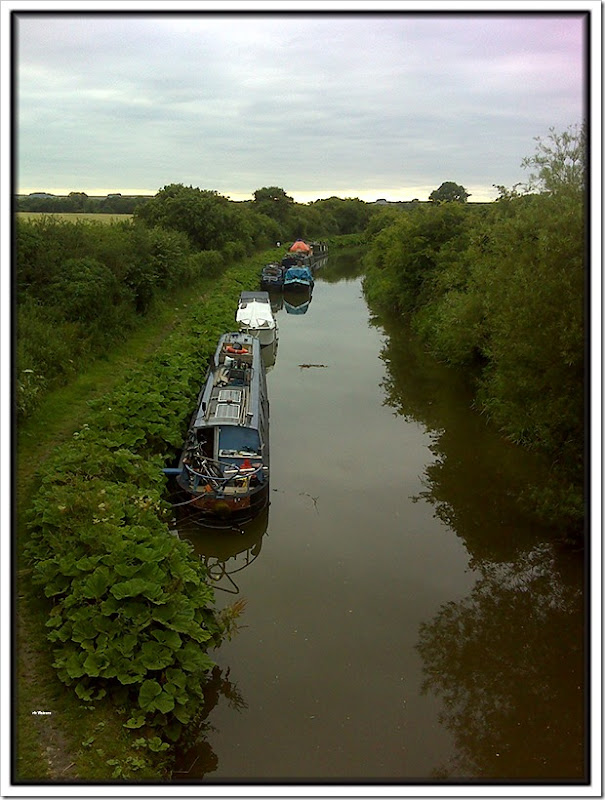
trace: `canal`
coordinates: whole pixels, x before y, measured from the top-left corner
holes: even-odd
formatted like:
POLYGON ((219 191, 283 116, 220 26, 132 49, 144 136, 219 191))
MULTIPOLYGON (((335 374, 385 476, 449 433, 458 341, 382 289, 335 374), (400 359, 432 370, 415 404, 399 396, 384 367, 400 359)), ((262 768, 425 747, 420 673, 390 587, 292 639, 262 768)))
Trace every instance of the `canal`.
POLYGON ((239 532, 207 531, 181 519, 178 529, 208 564, 215 581, 218 605, 245 602, 239 633, 212 654, 217 664, 206 693, 206 717, 178 754, 174 780, 197 783, 393 783, 478 780, 579 781, 585 780, 583 556, 559 544, 551 531, 537 524, 516 500, 543 467, 528 454, 501 440, 471 407, 471 393, 462 376, 430 358, 397 320, 374 319, 362 295, 359 256, 350 252, 333 255, 317 274, 312 300, 305 312, 280 303, 277 312, 280 334, 275 362, 268 372, 271 427, 271 503, 266 513, 239 532))

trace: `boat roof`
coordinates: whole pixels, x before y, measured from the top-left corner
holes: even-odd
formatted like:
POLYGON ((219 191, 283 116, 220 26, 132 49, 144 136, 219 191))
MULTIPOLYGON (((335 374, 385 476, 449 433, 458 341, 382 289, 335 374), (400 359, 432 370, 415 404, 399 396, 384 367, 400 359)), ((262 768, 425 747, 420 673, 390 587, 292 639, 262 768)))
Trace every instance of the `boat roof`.
POLYGON ((270 304, 270 300, 269 293, 265 291, 242 291, 240 294, 239 303, 240 307, 243 303, 255 302, 253 301, 270 304))
POLYGON ((241 325, 251 328, 275 328, 276 322, 271 309, 270 302, 251 301, 240 305, 236 313, 236 321, 241 325))
POLYGON ((213 364, 201 393, 200 399, 193 426, 197 428, 231 425, 239 425, 257 429, 259 425, 259 410, 262 374, 263 366, 258 338, 242 332, 229 332, 220 337, 214 358, 213 364), (238 344, 242 346, 240 352, 232 352, 238 344))

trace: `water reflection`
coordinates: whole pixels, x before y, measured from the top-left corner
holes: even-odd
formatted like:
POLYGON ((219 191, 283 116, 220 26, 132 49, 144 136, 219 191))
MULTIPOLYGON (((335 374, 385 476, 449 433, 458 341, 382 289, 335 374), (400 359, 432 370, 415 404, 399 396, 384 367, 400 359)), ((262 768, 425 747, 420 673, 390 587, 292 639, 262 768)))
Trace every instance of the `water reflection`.
POLYGON ((582 594, 578 587, 568 583, 558 567, 553 547, 545 543, 519 555, 516 561, 504 564, 483 564, 480 578, 468 598, 445 604, 431 622, 421 625, 417 648, 424 662, 424 692, 432 692, 443 699, 442 723, 454 734, 458 750, 456 758, 435 772, 436 777, 447 778, 461 775, 484 778, 517 779, 584 779, 583 661, 582 594))
POLYGON ((200 719, 193 725, 189 726, 187 743, 180 743, 180 747, 177 751, 173 773, 173 780, 181 782, 193 781, 197 782, 207 774, 216 771, 218 767, 218 759, 206 736, 215 728, 205 721, 218 703, 221 697, 225 698, 230 708, 238 712, 248 707, 236 686, 229 678, 230 670, 222 670, 216 665, 204 686, 203 709, 200 719))
POLYGON ((312 290, 302 291, 294 291, 284 290, 283 295, 283 304, 286 311, 289 314, 299 315, 306 314, 312 301, 312 290))
POLYGON ((270 344, 264 345, 261 349, 261 357, 267 373, 272 369, 275 364, 277 355, 279 341, 277 337, 270 344))
POLYGON ((415 499, 423 499, 434 506, 436 516, 452 528, 463 541, 471 557, 471 567, 477 567, 484 561, 507 561, 519 551, 552 536, 552 531, 533 517, 526 497, 527 487, 546 473, 547 465, 538 455, 524 451, 499 436, 487 423, 485 418, 473 410, 473 387, 467 376, 430 358, 425 350, 398 319, 381 317, 374 320, 388 335, 380 356, 388 369, 381 385, 385 395, 384 403, 406 419, 420 424, 431 436, 431 450, 435 459, 426 467, 423 479, 425 490, 415 499))
POLYGON ((423 660, 423 693, 438 696, 442 702, 441 723, 454 735, 458 755, 434 771, 434 778, 553 779, 580 781, 585 778, 584 752, 585 726, 584 679, 584 599, 581 556, 558 543, 555 532, 537 521, 524 501, 526 486, 546 469, 541 460, 502 440, 472 408, 472 388, 459 373, 431 359, 399 321, 380 318, 379 323, 387 335, 381 357, 388 370, 382 385, 386 404, 409 421, 414 421, 431 434, 434 461, 426 466, 422 481, 425 489, 415 500, 431 503, 437 516, 463 541, 478 579, 469 596, 443 604, 433 619, 420 625, 417 649, 423 660))
POLYGON ((345 248, 339 249, 331 254, 323 265, 319 278, 327 283, 337 283, 341 281, 350 281, 359 278, 363 273, 363 265, 360 250, 357 246, 353 248, 345 248))
POLYGON ((267 506, 263 511, 251 521, 241 526, 224 529, 215 529, 201 526, 194 512, 184 511, 177 517, 176 526, 179 537, 190 542, 195 552, 206 567, 214 588, 233 594, 239 594, 239 589, 235 576, 254 562, 261 553, 263 539, 268 529, 269 510, 267 506))
POLYGON ((270 290, 269 293, 270 303, 272 312, 275 314, 283 308, 283 292, 280 286, 279 290, 275 289, 270 290))

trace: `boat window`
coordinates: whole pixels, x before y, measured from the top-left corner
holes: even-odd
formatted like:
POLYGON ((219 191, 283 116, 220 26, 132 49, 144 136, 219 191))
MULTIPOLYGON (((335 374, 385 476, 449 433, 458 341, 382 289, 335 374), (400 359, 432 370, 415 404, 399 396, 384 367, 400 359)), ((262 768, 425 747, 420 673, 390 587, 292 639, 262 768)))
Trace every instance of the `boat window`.
POLYGON ((258 430, 236 426, 226 426, 220 428, 218 447, 219 447, 219 456, 234 456, 253 455, 260 454, 261 450, 261 446, 259 434, 258 430))

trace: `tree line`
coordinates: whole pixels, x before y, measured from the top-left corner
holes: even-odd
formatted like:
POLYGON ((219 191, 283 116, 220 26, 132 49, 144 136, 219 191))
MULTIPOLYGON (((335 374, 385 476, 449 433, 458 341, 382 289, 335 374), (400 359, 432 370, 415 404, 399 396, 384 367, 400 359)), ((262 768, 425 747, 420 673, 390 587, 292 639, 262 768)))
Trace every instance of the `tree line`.
POLYGON ((521 163, 532 171, 527 182, 509 189, 500 186, 497 202, 475 207, 458 202, 444 202, 419 207, 400 215, 388 209, 373 217, 365 231, 371 242, 365 258, 364 292, 372 307, 392 310, 406 317, 432 353, 445 362, 463 368, 475 377, 475 407, 489 418, 511 441, 543 453, 551 464, 549 485, 530 493, 533 508, 576 538, 582 532, 585 516, 585 434, 586 384, 585 378, 587 257, 586 250, 586 134, 584 126, 575 126, 560 134, 552 128, 548 139, 538 139, 536 152, 521 163))
POLYGON ((47 391, 70 380, 92 359, 102 355, 127 336, 139 320, 153 308, 155 301, 184 285, 210 279, 247 256, 263 250, 299 238, 326 238, 362 232, 375 208, 359 200, 334 198, 307 205, 295 204, 280 187, 266 187, 255 192, 254 200, 236 204, 217 192, 171 183, 134 208, 132 218, 102 224, 88 220, 69 221, 49 214, 31 220, 15 219, 15 291, 17 303, 16 376, 16 405, 19 420, 31 414, 47 391))

